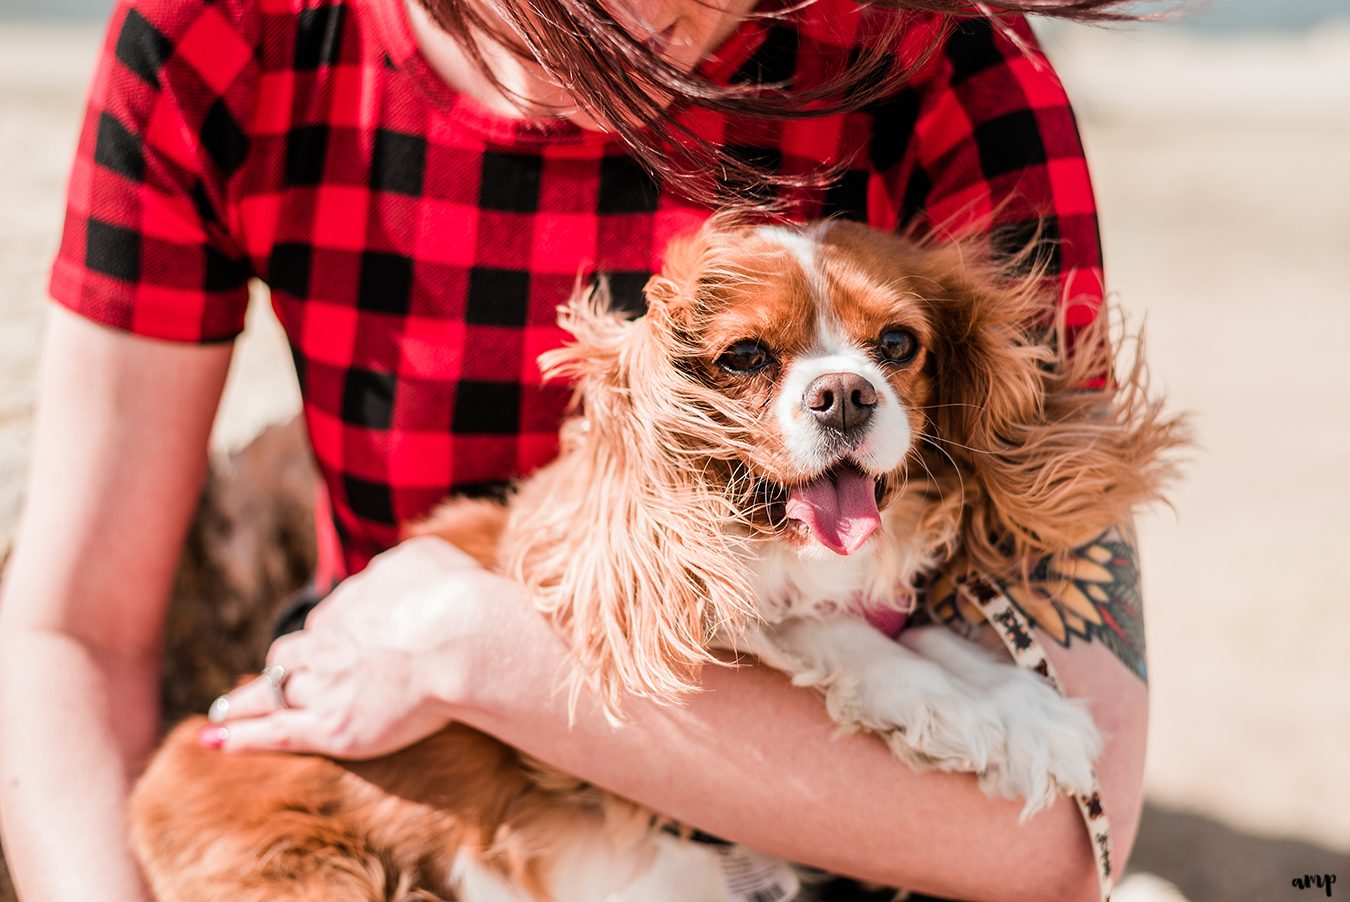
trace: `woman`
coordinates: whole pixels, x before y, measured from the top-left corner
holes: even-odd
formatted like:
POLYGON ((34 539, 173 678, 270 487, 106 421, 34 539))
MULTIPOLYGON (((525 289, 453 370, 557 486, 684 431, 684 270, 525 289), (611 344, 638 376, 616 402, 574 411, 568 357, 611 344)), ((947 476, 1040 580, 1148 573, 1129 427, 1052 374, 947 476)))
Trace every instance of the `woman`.
MULTIPOLYGON (((985 228, 1017 247, 1039 228, 1074 323, 1092 318, 1101 297, 1092 194, 1067 101, 1022 21, 863 11, 847 0, 751 10, 751 0, 501 0, 138 1, 115 11, 70 186, 68 224, 50 288, 58 303, 47 334, 28 503, 0 603, 0 810, 7 855, 24 899, 145 899, 121 826, 124 795, 156 738, 159 658, 168 586, 203 474, 204 450, 252 274, 267 280, 296 357, 308 424, 331 509, 321 520, 322 584, 351 575, 269 658, 289 668, 284 710, 261 681, 230 695, 223 724, 201 738, 226 753, 270 747, 363 758, 401 748, 452 720, 470 723, 554 765, 707 831, 787 859, 870 880, 956 898, 1090 899, 1097 885, 1085 830, 1068 799, 1021 826, 1016 803, 986 799, 970 776, 910 772, 867 736, 836 740, 819 701, 763 668, 708 669, 705 691, 677 710, 634 702, 631 723, 615 730, 585 704, 573 725, 554 686, 564 650, 518 588, 434 541, 393 546, 398 527, 453 490, 489 489, 549 458, 566 390, 539 386, 533 357, 561 340, 552 316, 580 270, 607 272, 621 302, 634 303, 666 240, 728 201, 774 208, 797 219, 839 213, 884 227, 985 228)), ((1121 865, 1137 829, 1146 709, 1138 602, 1128 546, 1118 542, 1120 564, 1104 578, 1101 602, 1046 597, 1028 608, 1072 694, 1088 699, 1108 745, 1099 769, 1121 865)), ((1066 17, 1098 15, 1106 0, 1027 4, 1066 17)), ((908 9, 965 10, 946 0, 911 0, 908 9)), ((960 627, 969 614, 936 598, 936 608, 960 627)))

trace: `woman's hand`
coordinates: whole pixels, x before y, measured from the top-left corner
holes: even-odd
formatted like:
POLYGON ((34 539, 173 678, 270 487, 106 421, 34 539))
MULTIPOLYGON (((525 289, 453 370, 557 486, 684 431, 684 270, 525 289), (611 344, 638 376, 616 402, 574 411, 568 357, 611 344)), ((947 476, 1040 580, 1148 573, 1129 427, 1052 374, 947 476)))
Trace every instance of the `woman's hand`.
POLYGON ((228 750, 263 749, 318 753, 345 759, 372 758, 402 749, 450 723, 451 704, 473 669, 471 660, 493 625, 490 609, 507 595, 521 593, 517 584, 487 571, 461 551, 439 539, 426 537, 409 540, 375 558, 366 570, 343 583, 309 615, 304 630, 281 637, 272 645, 267 657, 269 668, 282 668, 277 691, 263 675, 219 699, 212 707, 212 723, 198 737, 203 744, 228 750))

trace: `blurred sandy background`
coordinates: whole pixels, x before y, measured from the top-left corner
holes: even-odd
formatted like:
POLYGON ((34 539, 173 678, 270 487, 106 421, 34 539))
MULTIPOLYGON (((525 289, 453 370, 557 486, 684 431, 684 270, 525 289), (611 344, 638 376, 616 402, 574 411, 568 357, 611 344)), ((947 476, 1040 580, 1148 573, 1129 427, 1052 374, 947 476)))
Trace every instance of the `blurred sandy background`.
MULTIPOLYGON (((1350 545, 1350 378, 1344 346, 1350 334, 1350 10, 1345 0, 1276 4, 1219 2, 1193 22, 1119 30, 1047 28, 1046 41, 1077 105, 1099 193, 1110 283, 1134 322, 1146 318, 1155 378, 1176 406, 1193 410, 1200 447, 1175 498, 1177 513, 1161 512, 1142 521, 1153 710, 1147 780, 1149 806, 1131 871, 1149 871, 1174 882, 1192 900, 1269 900, 1323 895, 1290 886, 1302 874, 1338 873, 1337 894, 1350 894, 1350 606, 1343 575, 1350 545)), ((45 23, 15 19, 8 2, 0 13, 0 550, 8 544, 21 494, 33 394, 32 375, 43 321, 46 274, 59 234, 62 190, 100 32, 85 0, 47 5, 45 23)), ((239 448, 266 423, 284 419, 298 404, 283 343, 264 305, 257 305, 217 427, 217 449, 239 448)))

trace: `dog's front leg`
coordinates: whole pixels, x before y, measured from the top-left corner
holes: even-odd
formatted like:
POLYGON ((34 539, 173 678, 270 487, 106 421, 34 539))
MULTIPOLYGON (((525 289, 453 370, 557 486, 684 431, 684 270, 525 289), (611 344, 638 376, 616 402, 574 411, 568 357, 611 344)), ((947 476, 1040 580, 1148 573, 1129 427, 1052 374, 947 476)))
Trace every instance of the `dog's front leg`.
POLYGON ((753 654, 768 665, 788 674, 795 685, 814 687, 823 693, 831 719, 847 730, 865 729, 879 734, 898 757, 915 767, 983 773, 1005 746, 1005 730, 998 712, 974 687, 942 665, 894 641, 858 618, 843 617, 797 618, 753 627, 735 641, 735 649, 753 654))
POLYGON ((845 729, 866 729, 879 734, 898 757, 915 767, 978 773, 986 793, 1025 799, 1027 815, 1055 800, 1062 785, 1080 792, 1090 785, 1092 763, 1099 749, 1099 738, 1087 713, 1029 673, 995 659, 989 652, 954 635, 941 626, 908 629, 899 644, 857 618, 839 617, 820 619, 801 618, 752 628, 734 644, 791 676, 794 684, 815 687, 823 693, 831 717, 845 729))

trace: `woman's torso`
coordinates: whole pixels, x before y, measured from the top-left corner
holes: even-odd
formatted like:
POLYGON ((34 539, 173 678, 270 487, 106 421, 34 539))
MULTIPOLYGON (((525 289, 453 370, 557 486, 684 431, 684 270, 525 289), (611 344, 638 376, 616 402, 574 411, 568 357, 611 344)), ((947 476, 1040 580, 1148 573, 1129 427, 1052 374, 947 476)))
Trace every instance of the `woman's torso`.
MULTIPOLYGON (((354 571, 398 539, 398 528, 453 492, 484 491, 529 472, 552 457, 569 389, 541 381, 535 358, 565 339, 554 313, 580 280, 606 275, 617 303, 640 311, 642 288, 670 237, 693 228, 711 212, 653 181, 614 137, 555 122, 538 125, 488 112, 445 87, 418 53, 401 0, 149 0, 119 8, 71 184, 71 212, 52 282, 53 297, 94 319, 154 337, 207 341, 232 337, 242 322, 243 280, 254 274, 266 282, 291 345, 304 399, 304 414, 332 513, 319 522, 334 577, 354 571)), ((1045 62, 980 20, 959 27, 912 80, 862 111, 783 121, 733 119, 706 111, 685 113, 682 120, 711 141, 785 176, 839 165, 842 174, 828 189, 797 189, 782 199, 793 219, 844 215, 885 229, 915 223, 935 230, 1001 226, 1016 246, 1038 233, 1067 298, 1083 297, 1081 318, 1090 318, 1100 295, 1100 261, 1091 191, 1068 104, 1045 62)), ((860 20, 855 0, 816 0, 784 21, 747 21, 704 67, 710 77, 811 86, 855 61, 860 20)), ((931 16, 914 16, 897 52, 908 57, 940 35, 931 16)))

